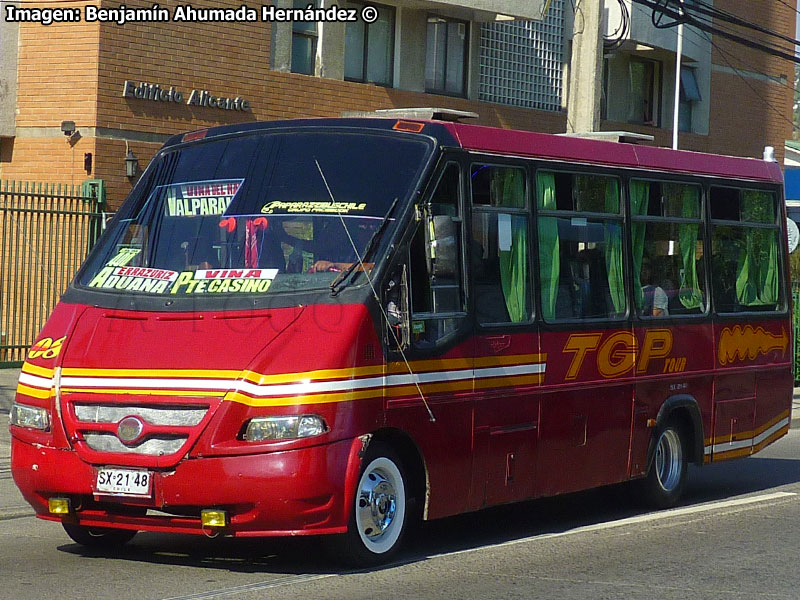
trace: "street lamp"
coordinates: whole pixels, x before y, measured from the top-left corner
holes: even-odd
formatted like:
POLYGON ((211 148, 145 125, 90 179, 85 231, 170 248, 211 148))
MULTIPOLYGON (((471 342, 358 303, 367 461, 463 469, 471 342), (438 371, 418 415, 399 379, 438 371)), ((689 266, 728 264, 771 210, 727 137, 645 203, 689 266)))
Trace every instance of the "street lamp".
POLYGON ((132 151, 126 144, 127 149, 127 153, 125 159, 126 174, 128 178, 132 178, 136 176, 139 167, 139 163, 138 159, 132 151))

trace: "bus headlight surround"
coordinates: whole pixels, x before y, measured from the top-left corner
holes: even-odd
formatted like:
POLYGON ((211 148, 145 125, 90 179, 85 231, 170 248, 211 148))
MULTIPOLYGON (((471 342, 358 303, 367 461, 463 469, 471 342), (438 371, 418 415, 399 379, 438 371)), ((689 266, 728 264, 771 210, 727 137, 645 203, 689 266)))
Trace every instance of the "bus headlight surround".
POLYGON ((327 424, 321 416, 315 415, 300 415, 298 416, 280 416, 258 417, 251 419, 248 423, 244 435, 244 440, 251 442, 297 439, 312 437, 326 433, 328 429, 327 424))
POLYGON ((9 415, 10 424, 14 426, 45 431, 49 430, 50 426, 50 419, 48 410, 44 408, 16 403, 12 405, 9 415))

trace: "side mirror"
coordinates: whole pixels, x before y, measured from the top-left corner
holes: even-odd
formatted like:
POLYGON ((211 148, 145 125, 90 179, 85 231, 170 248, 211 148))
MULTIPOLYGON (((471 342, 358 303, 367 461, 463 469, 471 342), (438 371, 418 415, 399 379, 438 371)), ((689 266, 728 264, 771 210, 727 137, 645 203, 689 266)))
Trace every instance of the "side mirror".
POLYGON ((409 305, 409 292, 407 274, 407 267, 404 263, 393 275, 389 280, 384 291, 384 309, 387 321, 386 326, 386 338, 387 346, 390 352, 407 349, 410 343, 410 335, 409 326, 410 320, 409 305))
POLYGON ((426 251, 428 262, 428 271, 433 277, 448 278, 458 277, 458 264, 457 224, 451 215, 435 215, 427 219, 428 230, 427 235, 428 242, 426 251))

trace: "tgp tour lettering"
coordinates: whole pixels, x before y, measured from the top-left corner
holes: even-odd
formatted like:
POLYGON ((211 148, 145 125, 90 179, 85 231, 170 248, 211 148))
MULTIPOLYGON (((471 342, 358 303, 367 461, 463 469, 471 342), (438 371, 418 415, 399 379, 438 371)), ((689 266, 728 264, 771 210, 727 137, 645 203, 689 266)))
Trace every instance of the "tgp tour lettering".
POLYGON ((665 329, 651 329, 646 331, 643 342, 640 347, 634 334, 628 331, 619 331, 606 335, 599 333, 573 334, 568 337, 562 352, 572 355, 564 380, 574 380, 578 377, 585 362, 590 355, 596 364, 597 371, 603 378, 611 378, 623 375, 635 369, 638 374, 647 373, 652 362, 663 358, 663 372, 682 372, 686 366, 686 357, 672 357, 673 340, 672 331, 665 329))

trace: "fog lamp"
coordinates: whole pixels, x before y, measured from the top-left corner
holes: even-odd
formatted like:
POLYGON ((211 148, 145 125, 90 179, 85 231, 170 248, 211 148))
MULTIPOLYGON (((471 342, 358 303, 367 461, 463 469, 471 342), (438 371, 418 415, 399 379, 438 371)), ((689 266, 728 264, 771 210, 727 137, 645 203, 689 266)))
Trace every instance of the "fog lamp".
POLYGON ((253 418, 248 424, 243 438, 248 441, 260 441, 294 439, 305 438, 320 435, 328 431, 327 425, 322 417, 317 415, 302 415, 298 416, 277 416, 253 418))
POLYGON ((211 509, 205 509, 201 511, 201 523, 203 527, 224 527, 228 524, 227 512, 223 510, 211 509))
POLYGON ((41 430, 45 431, 49 429, 50 424, 48 411, 44 408, 15 403, 12 406, 9 414, 10 424, 15 426, 41 430))
POLYGON ((59 497, 52 497, 48 499, 48 506, 50 514, 60 514, 62 515, 71 513, 71 502, 69 498, 59 497))

